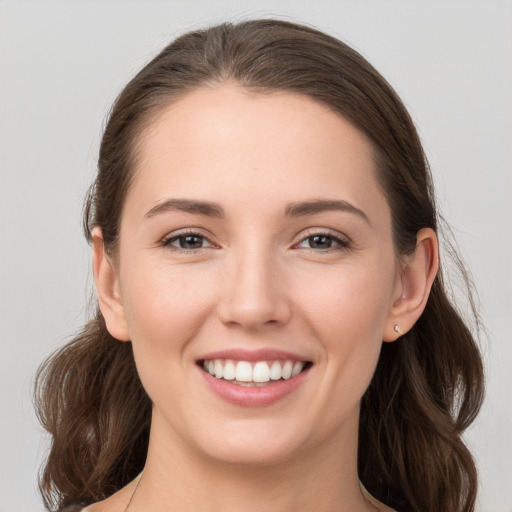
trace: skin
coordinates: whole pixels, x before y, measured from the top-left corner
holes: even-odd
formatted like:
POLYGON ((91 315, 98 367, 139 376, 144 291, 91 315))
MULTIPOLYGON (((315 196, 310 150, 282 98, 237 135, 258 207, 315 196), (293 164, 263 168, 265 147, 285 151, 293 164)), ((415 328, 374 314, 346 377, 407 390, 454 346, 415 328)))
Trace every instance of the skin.
MULTIPOLYGON (((100 305, 110 333, 119 340, 132 342, 139 375, 154 405, 147 463, 129 511, 215 511, 344 511, 391 510, 362 492, 357 477, 357 436, 360 401, 375 370, 382 341, 396 341, 395 323, 406 333, 423 311, 438 266, 437 241, 432 229, 419 231, 416 253, 398 262, 392 242, 391 209, 376 179, 372 148, 367 138, 347 121, 310 98, 292 93, 259 94, 229 83, 196 90, 167 107, 142 135, 135 180, 124 203, 118 252, 112 259, 105 255, 100 228, 93 232, 94 268, 100 305), (225 402, 211 392, 198 370, 197 359, 210 351, 233 348, 273 348, 294 352, 314 364, 301 384, 293 393, 266 407, 246 408, 225 402), (224 210, 224 218, 167 208, 148 216, 148 212, 164 201, 177 198, 214 202, 224 210), (362 212, 329 210, 291 217, 284 214, 289 203, 317 200, 343 200, 362 212), (181 249, 179 236, 185 229, 197 233, 200 249, 181 249), (313 235, 329 235, 327 247, 314 245, 313 235)), ((87 508, 88 512, 124 511, 135 488, 135 481, 110 498, 87 508)))

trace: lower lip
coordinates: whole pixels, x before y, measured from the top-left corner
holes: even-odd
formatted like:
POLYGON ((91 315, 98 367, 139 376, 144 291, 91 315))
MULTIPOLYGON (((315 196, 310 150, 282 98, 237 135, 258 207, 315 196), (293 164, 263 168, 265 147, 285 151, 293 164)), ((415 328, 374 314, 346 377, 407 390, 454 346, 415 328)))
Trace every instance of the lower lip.
POLYGON ((304 381, 310 369, 306 369, 296 376, 287 380, 279 380, 265 386, 257 387, 240 386, 223 379, 218 379, 202 369, 198 368, 209 388, 219 397, 227 402, 238 406, 247 407, 261 407, 268 406, 276 402, 290 394, 300 386, 304 381))

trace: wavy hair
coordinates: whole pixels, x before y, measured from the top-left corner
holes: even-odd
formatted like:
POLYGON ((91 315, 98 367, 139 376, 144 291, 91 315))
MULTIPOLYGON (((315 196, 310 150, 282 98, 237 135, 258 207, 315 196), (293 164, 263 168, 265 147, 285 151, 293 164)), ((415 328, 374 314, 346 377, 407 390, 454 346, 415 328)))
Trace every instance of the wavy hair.
MULTIPOLYGON (((438 232, 438 219, 430 171, 415 126, 398 96, 378 72, 355 50, 333 37, 310 27, 283 21, 265 19, 223 24, 183 34, 156 56, 123 88, 110 113, 100 148, 97 176, 87 196, 84 212, 84 229, 89 242, 93 226, 101 227, 107 252, 116 253, 123 202, 133 177, 139 135, 166 106, 194 89, 228 81, 260 92, 289 91, 309 96, 336 112, 365 133, 373 144, 378 178, 391 208, 395 249, 400 256, 414 252, 418 230, 428 227, 438 232)), ((483 399, 483 371, 480 353, 471 328, 456 310, 440 270, 434 282, 424 313, 410 331, 395 343, 384 343, 374 377, 362 400, 359 434, 358 467, 361 482, 377 499, 401 511, 442 512, 473 512, 477 489, 477 475, 474 461, 461 436, 476 415, 483 399)), ((131 345, 114 340, 107 330, 99 308, 94 317, 72 341, 52 355, 38 370, 35 397, 39 418, 51 437, 51 448, 40 476, 40 488, 46 507, 67 505, 76 502, 88 503, 104 499, 133 479, 143 469, 148 443, 152 405, 137 375, 131 345)), ((455 261, 471 290, 462 262, 455 256, 455 261)), ((473 319, 479 324, 473 307, 473 319)))

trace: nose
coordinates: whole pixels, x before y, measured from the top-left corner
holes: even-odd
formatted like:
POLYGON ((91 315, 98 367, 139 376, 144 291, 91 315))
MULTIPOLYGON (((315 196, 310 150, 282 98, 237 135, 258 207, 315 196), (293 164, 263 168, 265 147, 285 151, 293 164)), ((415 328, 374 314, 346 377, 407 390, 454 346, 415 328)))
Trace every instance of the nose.
POLYGON ((278 261, 271 251, 267 251, 260 248, 252 248, 231 256, 223 274, 224 280, 221 285, 222 297, 218 305, 218 311, 221 321, 228 326, 238 326, 250 330, 254 330, 287 324, 291 314, 291 307, 286 292, 283 273, 278 261))

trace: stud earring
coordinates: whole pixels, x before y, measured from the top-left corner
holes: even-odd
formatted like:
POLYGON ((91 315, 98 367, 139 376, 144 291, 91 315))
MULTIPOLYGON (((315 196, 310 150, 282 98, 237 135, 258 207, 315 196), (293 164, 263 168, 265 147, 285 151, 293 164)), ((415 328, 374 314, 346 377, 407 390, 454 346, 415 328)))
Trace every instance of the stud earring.
POLYGON ((398 324, 395 324, 394 327, 394 331, 398 333, 400 335, 402 335, 402 331, 398 324))

